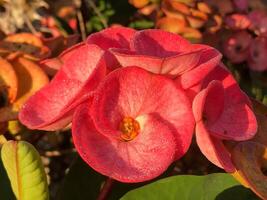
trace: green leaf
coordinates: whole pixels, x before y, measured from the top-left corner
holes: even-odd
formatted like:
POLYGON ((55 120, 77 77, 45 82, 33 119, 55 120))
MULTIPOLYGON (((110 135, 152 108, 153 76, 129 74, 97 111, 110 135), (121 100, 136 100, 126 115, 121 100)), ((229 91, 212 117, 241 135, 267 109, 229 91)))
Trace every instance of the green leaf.
POLYGON ((61 189, 60 190, 57 199, 62 200, 69 200, 96 199, 99 193, 102 184, 105 179, 105 177, 97 173, 92 169, 79 157, 77 157, 72 165, 69 170, 66 176, 61 189))
POLYGON ((205 176, 201 176, 185 175, 175 176, 163 179, 131 191, 121 198, 123 200, 145 200, 149 199, 158 200, 178 200, 218 200, 253 200, 258 199, 251 191, 241 186, 231 175, 219 173, 217 174, 212 174, 205 176))
MULTIPOLYGON (((93 199, 91 200, 97 199, 102 186, 104 185, 104 181, 108 178, 98 173, 88 166, 78 155, 74 162, 70 168, 60 189, 57 195, 57 200, 76 200, 93 199)), ((122 183, 114 181, 111 192, 109 193, 108 200, 117 200, 129 191, 144 184, 130 184, 122 183)))
POLYGON ((129 27, 137 29, 146 29, 154 27, 154 22, 147 20, 139 20, 137 21, 131 22, 129 25, 129 27))
POLYGON ((14 199, 23 200, 48 200, 49 196, 48 187, 45 173, 40 157, 38 153, 32 145, 26 142, 22 141, 9 141, 4 143, 1 149, 0 177, 0 189, 1 199, 6 199, 10 200, 14 199))

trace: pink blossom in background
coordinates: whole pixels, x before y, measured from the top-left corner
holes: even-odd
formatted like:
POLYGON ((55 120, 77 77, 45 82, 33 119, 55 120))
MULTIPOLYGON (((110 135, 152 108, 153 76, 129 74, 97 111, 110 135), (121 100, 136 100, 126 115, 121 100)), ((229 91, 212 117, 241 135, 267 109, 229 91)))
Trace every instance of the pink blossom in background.
POLYGON ((247 15, 239 14, 233 14, 231 15, 230 15, 225 18, 225 22, 228 27, 234 30, 240 30, 247 29, 251 24, 251 22, 248 16, 247 15))
POLYGON ((238 9, 236 10, 243 11, 247 11, 249 6, 249 0, 233 0, 234 6, 238 9))
POLYGON ((71 46, 73 47, 68 48, 61 53, 56 57, 47 59, 40 61, 40 64, 41 66, 47 73, 48 74, 52 76, 56 74, 58 70, 62 67, 63 63, 66 61, 69 56, 80 48, 85 44, 83 43, 78 43, 78 44, 71 46))
POLYGON ((263 71, 267 70, 267 37, 258 37, 253 40, 253 41, 250 48, 250 55, 248 63, 248 65, 251 70, 258 71, 263 71))
POLYGON ((250 12, 248 16, 251 22, 250 29, 256 33, 258 35, 263 35, 267 36, 267 13, 263 11, 259 10, 255 10, 255 11, 250 12))
POLYGON ((249 48, 252 41, 252 36, 246 31, 240 31, 231 35, 223 44, 223 50, 225 55, 231 62, 235 63, 239 63, 243 62, 248 58, 249 54, 249 48))

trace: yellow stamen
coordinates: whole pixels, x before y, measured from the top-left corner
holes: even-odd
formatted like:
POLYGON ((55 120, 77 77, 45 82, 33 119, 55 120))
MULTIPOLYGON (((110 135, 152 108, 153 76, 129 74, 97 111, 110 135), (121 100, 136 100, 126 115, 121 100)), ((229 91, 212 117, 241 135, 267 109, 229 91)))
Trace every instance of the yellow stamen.
POLYGON ((122 132, 120 138, 124 141, 130 141, 134 139, 139 133, 140 129, 140 125, 139 124, 136 120, 131 117, 124 117, 119 126, 120 131, 122 132))

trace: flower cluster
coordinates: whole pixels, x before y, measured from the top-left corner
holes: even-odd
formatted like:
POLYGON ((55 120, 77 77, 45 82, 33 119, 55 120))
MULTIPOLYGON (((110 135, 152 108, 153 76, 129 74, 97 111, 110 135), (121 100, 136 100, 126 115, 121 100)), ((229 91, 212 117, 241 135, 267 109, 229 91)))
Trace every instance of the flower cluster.
POLYGON ((138 13, 151 19, 155 23, 155 27, 167 31, 179 34, 193 42, 202 42, 208 44, 221 50, 226 57, 233 63, 237 64, 245 62, 248 63, 248 67, 254 71, 267 71, 267 60, 266 56, 267 50, 267 27, 266 23, 267 19, 266 5, 258 0, 253 1, 243 0, 226 0, 222 1, 218 0, 202 0, 198 1, 194 0, 187 1, 177 0, 163 0, 155 2, 147 0, 145 1, 134 0, 136 1, 128 1, 138 9, 138 13))
POLYGON ((139 182, 153 179, 161 174, 175 161, 181 158, 188 150, 195 130, 197 143, 204 155, 213 163, 229 172, 233 172, 235 168, 228 151, 224 144, 224 140, 237 141, 249 140, 257 133, 257 122, 248 97, 243 93, 230 73, 221 62, 221 54, 215 49, 205 45, 192 44, 178 35, 159 30, 152 30, 136 31, 132 29, 121 27, 113 27, 90 35, 85 42, 80 43, 62 53, 58 58, 54 58, 54 64, 61 67, 51 82, 40 90, 27 101, 20 112, 19 117, 21 122, 31 129, 50 130, 60 129, 72 122, 72 132, 74 144, 81 157, 95 170, 114 179, 124 182, 139 182))
POLYGON ((226 56, 231 62, 236 63, 241 63, 247 61, 250 69, 256 71, 267 71, 267 60, 266 56, 267 50, 267 27, 266 23, 267 19, 267 13, 263 11, 257 10, 253 11, 245 14, 237 13, 227 16, 226 20, 226 24, 233 32, 227 39, 224 43, 223 49, 226 56))

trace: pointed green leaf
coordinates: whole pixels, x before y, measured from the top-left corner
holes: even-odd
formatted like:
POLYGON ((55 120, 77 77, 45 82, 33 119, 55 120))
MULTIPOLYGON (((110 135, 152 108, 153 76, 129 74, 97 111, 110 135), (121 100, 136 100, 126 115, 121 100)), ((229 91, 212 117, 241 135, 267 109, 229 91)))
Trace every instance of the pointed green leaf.
POLYGON ((258 199, 251 191, 245 188, 238 183, 231 175, 225 174, 209 174, 211 175, 203 176, 183 175, 166 178, 147 185, 145 186, 131 191, 121 198, 123 200, 145 200, 149 199, 158 200, 178 200, 218 200, 254 200, 258 199))
POLYGON ((40 157, 38 153, 32 145, 26 142, 22 141, 9 141, 4 143, 1 150, 0 180, 0 186, 5 185, 5 188, 0 187, 1 199, 6 199, 10 200, 14 199, 21 200, 49 200, 49 195, 47 183, 46 176, 40 157), (4 194, 4 196, 1 195, 4 194))

